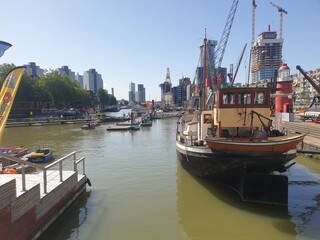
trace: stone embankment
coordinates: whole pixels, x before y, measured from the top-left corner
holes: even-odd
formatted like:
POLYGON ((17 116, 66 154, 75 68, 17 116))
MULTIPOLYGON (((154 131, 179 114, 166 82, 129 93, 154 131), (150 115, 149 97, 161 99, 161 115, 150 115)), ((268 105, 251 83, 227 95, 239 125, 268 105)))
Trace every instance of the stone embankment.
POLYGON ((292 122, 282 122, 281 124, 281 128, 286 128, 288 132, 296 132, 305 133, 306 135, 303 141, 303 143, 298 146, 298 150, 302 152, 308 153, 309 152, 311 156, 317 159, 320 159, 320 123, 315 123, 310 120, 311 121, 302 121, 297 117, 294 118, 296 119, 292 122))

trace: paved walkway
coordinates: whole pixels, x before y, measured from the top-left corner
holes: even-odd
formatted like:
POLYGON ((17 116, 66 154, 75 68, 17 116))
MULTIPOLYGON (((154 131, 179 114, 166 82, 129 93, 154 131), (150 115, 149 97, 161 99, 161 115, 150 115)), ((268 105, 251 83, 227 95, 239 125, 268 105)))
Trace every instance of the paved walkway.
POLYGON ((320 150, 320 123, 313 123, 313 122, 309 120, 304 122, 296 118, 294 122, 282 122, 281 126, 286 128, 289 132, 298 132, 307 134, 305 137, 303 142, 315 148, 320 150))

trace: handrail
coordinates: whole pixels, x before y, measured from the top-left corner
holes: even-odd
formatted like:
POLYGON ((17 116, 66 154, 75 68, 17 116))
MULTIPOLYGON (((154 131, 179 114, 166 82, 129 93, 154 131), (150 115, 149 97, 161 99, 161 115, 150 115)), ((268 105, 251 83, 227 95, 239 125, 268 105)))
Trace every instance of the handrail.
POLYGON ((38 168, 42 170, 45 168, 34 163, 29 162, 15 157, 5 154, 4 154, 0 152, 0 157, 4 159, 19 163, 31 166, 31 167, 38 168))
POLYGON ((59 164, 59 169, 60 181, 63 182, 63 170, 62 165, 63 161, 64 161, 70 157, 73 156, 74 165, 73 170, 78 173, 77 165, 82 162, 83 164, 83 175, 85 175, 85 157, 83 157, 78 160, 76 158, 76 151, 74 151, 48 165, 44 167, 38 165, 24 160, 1 153, 0 152, 0 157, 4 159, 16 162, 21 163, 22 169, 21 168, 22 180, 22 191, 26 191, 26 186, 25 169, 25 165, 28 165, 32 167, 37 168, 43 171, 43 183, 44 193, 47 194, 47 182, 48 184, 47 177, 47 170, 59 164))
POLYGON ((45 167, 43 171, 43 179, 44 189, 44 193, 47 194, 47 170, 52 167, 59 164, 59 168, 60 182, 63 182, 63 175, 62 166, 62 162, 72 156, 73 156, 74 166, 74 171, 77 172, 77 166, 78 162, 82 162, 83 160, 83 175, 85 175, 84 162, 85 157, 83 157, 79 160, 77 162, 76 157, 76 151, 74 151, 61 158, 46 166, 45 167))

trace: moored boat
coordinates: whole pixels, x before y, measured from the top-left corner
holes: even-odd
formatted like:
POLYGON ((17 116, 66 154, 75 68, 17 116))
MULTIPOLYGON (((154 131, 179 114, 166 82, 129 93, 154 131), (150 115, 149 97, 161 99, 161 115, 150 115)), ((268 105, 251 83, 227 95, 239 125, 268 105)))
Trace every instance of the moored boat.
POLYGON ((131 130, 135 131, 136 130, 140 130, 140 126, 136 124, 115 124, 115 125, 107 127, 106 131, 126 131, 131 130))
POLYGON ((140 126, 152 126, 152 122, 150 118, 148 117, 142 117, 141 121, 140 126))
POLYGON ((27 161, 34 163, 43 163, 48 162, 54 159, 52 149, 51 149, 48 147, 42 146, 38 146, 35 152, 31 152, 30 154, 26 155, 27 161))
POLYGON ((81 127, 81 129, 86 130, 95 129, 96 125, 96 123, 88 121, 88 122, 81 127))
MULTIPOLYGON (((184 112, 178 122, 176 134, 176 149, 178 157, 183 167, 191 173, 199 177, 212 179, 218 182, 225 184, 234 189, 239 193, 243 200, 283 205, 287 205, 288 191, 288 179, 284 172, 295 163, 291 162, 297 155, 296 147, 303 139, 305 134, 295 133, 289 133, 281 130, 273 129, 273 121, 270 117, 271 95, 271 89, 262 87, 241 87, 237 88, 226 84, 216 88, 208 89, 208 85, 204 83, 200 95, 198 91, 198 106, 184 112)), ((206 70, 203 66, 203 76, 207 76, 206 70)), ((204 45, 204 54, 207 42, 205 38, 204 45)), ((206 57, 204 56, 204 67, 206 57)))

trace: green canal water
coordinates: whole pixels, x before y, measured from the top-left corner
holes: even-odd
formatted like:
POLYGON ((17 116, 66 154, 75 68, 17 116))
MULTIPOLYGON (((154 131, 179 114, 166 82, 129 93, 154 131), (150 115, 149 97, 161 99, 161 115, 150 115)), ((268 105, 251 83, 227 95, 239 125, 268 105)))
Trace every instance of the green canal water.
POLYGON ((267 239, 320 239, 320 162, 303 156, 297 157, 297 163, 289 170, 289 209, 242 202, 236 194, 222 187, 194 177, 181 168, 175 152, 175 139, 176 119, 167 119, 155 120, 152 127, 146 127, 134 132, 106 132, 108 124, 104 124, 93 130, 82 130, 80 124, 7 128, 3 137, 3 145, 22 145, 31 149, 34 145, 53 144, 57 158, 73 151, 86 158, 86 172, 92 184, 67 210, 45 233, 40 239, 55 239, 134 240, 195 239, 199 240, 216 239, 267 239))

